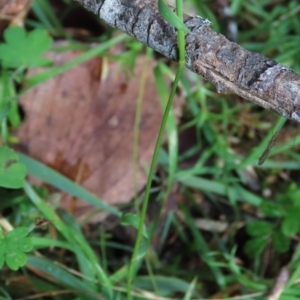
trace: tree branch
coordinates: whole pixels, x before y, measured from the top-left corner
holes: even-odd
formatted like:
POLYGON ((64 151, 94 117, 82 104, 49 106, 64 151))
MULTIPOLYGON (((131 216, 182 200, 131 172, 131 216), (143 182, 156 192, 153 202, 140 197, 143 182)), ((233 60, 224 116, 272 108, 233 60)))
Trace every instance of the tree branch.
MULTIPOLYGON (((224 36, 213 31, 209 26, 210 22, 202 17, 184 15, 184 22, 192 33, 186 35, 186 66, 194 72, 201 75, 216 86, 218 93, 234 93, 267 109, 272 110, 287 118, 300 122, 300 77, 290 69, 260 54, 247 51, 237 44, 229 41, 224 36)), ((157 0, 74 0, 79 2, 87 9, 93 12, 111 26, 116 27, 174 61, 178 61, 177 32, 175 28, 167 23, 160 15, 157 8, 157 0)))

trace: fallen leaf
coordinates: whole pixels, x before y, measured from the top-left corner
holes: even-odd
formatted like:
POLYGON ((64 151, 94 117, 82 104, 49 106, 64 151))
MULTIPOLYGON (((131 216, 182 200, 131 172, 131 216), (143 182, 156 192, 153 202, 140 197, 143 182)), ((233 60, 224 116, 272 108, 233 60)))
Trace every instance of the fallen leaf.
MULTIPOLYGON (((133 75, 126 75, 117 62, 107 62, 107 58, 95 58, 74 68, 67 72, 40 85, 26 93, 20 100, 26 117, 24 122, 17 133, 23 152, 45 163, 77 182, 102 199, 111 204, 128 202, 144 187, 147 177, 146 173, 149 168, 162 116, 161 106, 157 94, 152 70, 155 62, 150 61, 147 71, 139 136, 137 173, 134 177, 133 154, 133 138, 134 124, 138 94, 141 81, 141 76, 145 57, 137 59, 133 75)), ((47 56, 57 64, 63 64, 81 54, 73 51, 53 54, 47 56)), ((80 215, 87 210, 88 205, 82 202, 76 206, 76 216, 80 215)), ((63 200, 64 206, 71 205, 63 200)))
POLYGON ((24 25, 23 23, 31 4, 32 0, 1 0, 0 3, 0 34, 1 36, 3 31, 9 24, 20 25, 18 26, 24 25))

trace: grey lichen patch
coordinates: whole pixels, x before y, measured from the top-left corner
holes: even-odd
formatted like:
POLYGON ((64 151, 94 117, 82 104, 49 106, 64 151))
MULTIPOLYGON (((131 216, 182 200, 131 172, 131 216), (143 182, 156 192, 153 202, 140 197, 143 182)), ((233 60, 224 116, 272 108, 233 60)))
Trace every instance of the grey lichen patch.
POLYGON ((247 58, 243 67, 240 71, 240 73, 238 77, 238 83, 244 88, 250 88, 259 78, 267 69, 277 64, 276 62, 269 59, 257 53, 249 53, 249 55, 247 58))
POLYGON ((288 68, 278 64, 265 70, 266 71, 262 73, 257 80, 252 86, 252 88, 256 90, 257 92, 261 94, 266 92, 274 83, 275 80, 282 71, 287 70, 288 70, 288 68))
POLYGON ((226 86, 224 82, 220 81, 215 81, 215 83, 214 83, 218 93, 222 94, 226 94, 230 92, 230 91, 227 86, 226 86))
POLYGON ((192 34, 196 34, 197 32, 198 31, 203 29, 203 27, 208 27, 212 24, 211 23, 208 19, 203 18, 199 16, 194 16, 196 17, 190 17, 185 21, 185 25, 191 30, 192 34))
POLYGON ((206 26, 202 26, 194 28, 189 27, 189 29, 193 30, 193 34, 187 34, 186 39, 186 43, 185 47, 186 51, 186 66, 192 70, 194 69, 194 65, 197 60, 201 60, 203 62, 207 60, 209 55, 209 50, 211 46, 208 42, 207 44, 203 38, 202 38, 205 34, 206 26))
POLYGON ((228 66, 234 64, 236 64, 236 62, 240 61, 240 56, 242 53, 242 51, 238 48, 234 48, 230 46, 229 47, 227 43, 227 46, 222 47, 217 53, 217 58, 221 61, 226 65, 228 66))
POLYGON ((86 9, 95 13, 98 12, 105 0, 76 0, 74 1, 78 2, 86 8, 86 9))
POLYGON ((125 8, 121 3, 119 0, 106 0, 103 4, 99 13, 99 17, 103 19, 107 23, 112 26, 115 27, 117 18, 125 13, 125 8))
POLYGON ((292 112, 291 119, 292 119, 300 123, 300 116, 298 112, 292 112))
POLYGON ((173 60, 177 60, 177 47, 173 47, 177 44, 177 37, 175 29, 173 26, 167 24, 164 20, 160 19, 155 19, 149 28, 148 45, 153 48, 160 53, 172 59, 173 60))
POLYGON ((145 44, 148 44, 149 29, 153 21, 155 20, 156 16, 154 12, 150 9, 146 7, 140 10, 135 21, 135 22, 132 27, 132 31, 134 36, 140 41, 145 44), (147 20, 147 22, 144 21, 147 20))
POLYGON ((291 70, 287 68, 280 77, 280 81, 279 79, 278 82, 276 89, 278 97, 277 101, 282 107, 286 107, 290 112, 291 116, 295 116, 292 118, 295 119, 300 115, 300 90, 299 86, 300 80, 299 76, 296 74, 291 70))
POLYGON ((244 51, 239 46, 234 43, 224 43, 217 52, 216 55, 216 71, 223 75, 226 78, 232 82, 237 80, 241 68, 243 67, 246 55, 244 51))

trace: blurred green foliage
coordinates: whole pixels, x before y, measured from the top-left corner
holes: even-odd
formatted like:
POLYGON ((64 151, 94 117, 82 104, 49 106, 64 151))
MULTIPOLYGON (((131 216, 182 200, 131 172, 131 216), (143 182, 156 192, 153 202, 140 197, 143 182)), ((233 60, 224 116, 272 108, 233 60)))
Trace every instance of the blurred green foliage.
MULTIPOLYGON (((299 198, 300 140, 299 125, 288 120, 284 121, 273 113, 260 108, 234 95, 217 94, 213 86, 187 71, 180 82, 181 93, 186 101, 182 118, 177 124, 174 111, 167 125, 167 146, 160 150, 158 171, 151 194, 151 203, 158 206, 172 199, 177 207, 169 210, 167 203, 155 216, 154 221, 150 218, 147 229, 155 234, 155 240, 149 249, 141 253, 146 257, 133 282, 132 298, 168 297, 173 299, 208 298, 214 295, 228 297, 239 295, 249 299, 265 299, 281 267, 286 266, 291 274, 280 298, 284 300, 300 299, 300 289, 296 283, 300 275, 299 252, 300 211, 299 198), (258 166, 258 160, 271 137, 278 129, 276 143, 264 165, 258 166), (237 288, 230 294, 231 287, 237 288)), ((67 212, 58 208, 61 195, 57 195, 57 189, 83 200, 110 215, 120 218, 122 209, 110 206, 62 175, 27 156, 20 154, 20 162, 26 165, 29 173, 47 183, 46 187, 34 188, 24 181, 25 169, 18 164, 16 153, 1 154, 7 147, 0 149, 0 184, 5 187, 24 189, 2 189, 0 206, 5 216, 0 218, 1 227, 7 231, 7 222, 18 228, 0 237, 0 265, 5 263, 13 270, 21 269, 22 273, 12 273, 4 267, 2 271, 0 293, 7 299, 23 297, 28 293, 24 287, 20 290, 3 283, 21 274, 30 279, 30 288, 37 293, 56 294, 56 299, 96 299, 99 295, 106 299, 125 299, 125 288, 132 248, 132 243, 122 240, 124 226, 115 230, 103 223, 94 226, 75 219, 67 212), (34 231, 27 237, 28 229, 40 215, 50 221, 50 229, 44 232, 34 231), (43 257, 35 253, 29 256, 27 266, 38 272, 32 273, 21 267, 26 263, 26 252, 32 249, 43 253, 43 257), (14 165, 18 166, 17 173, 10 173, 14 165), (18 178, 11 183, 10 174, 18 178)), ((25 70, 34 66, 44 66, 50 62, 40 56, 51 46, 52 38, 63 38, 69 41, 68 49, 82 49, 86 51, 80 59, 59 69, 54 67, 43 77, 33 79, 33 85, 59 74, 75 65, 100 53, 104 56, 106 50, 118 43, 126 41, 124 53, 115 57, 107 56, 132 69, 137 57, 144 55, 145 47, 131 39, 120 36, 113 39, 113 30, 109 28, 100 36, 87 37, 85 43, 96 42, 100 44, 96 50, 75 40, 66 29, 65 21, 69 13, 79 8, 70 1, 63 1, 68 4, 58 19, 54 7, 46 0, 33 1, 31 11, 24 28, 9 27, 0 46, 0 114, 2 145, 16 142, 11 131, 21 124, 17 101, 25 81, 25 70), (25 50, 19 51, 21 43, 25 50)), ((300 35, 299 1, 268 0, 254 1, 231 0, 228 7, 237 26, 237 42, 250 51, 256 51, 278 61, 300 73, 299 51, 300 35)), ((220 15, 217 1, 191 0, 184 3, 187 13, 200 15, 211 20, 213 29, 227 36, 228 30, 227 21, 220 15)), ((170 89, 164 77, 174 78, 173 66, 156 56, 158 62, 154 74, 163 108, 170 89)), ((140 218, 129 213, 125 223, 136 228, 140 218)), ((143 198, 137 195, 137 207, 143 198)), ((130 206, 125 209, 136 213, 130 206)))

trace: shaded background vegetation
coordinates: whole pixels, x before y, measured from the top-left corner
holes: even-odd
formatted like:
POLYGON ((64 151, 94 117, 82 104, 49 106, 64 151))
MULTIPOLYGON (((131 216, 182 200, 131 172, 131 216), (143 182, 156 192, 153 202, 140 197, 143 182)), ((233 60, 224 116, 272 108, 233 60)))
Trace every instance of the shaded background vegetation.
MULTIPOLYGON (((300 204, 299 173, 300 165, 298 124, 281 118, 234 95, 217 94, 213 86, 186 70, 178 93, 184 101, 177 122, 169 122, 165 146, 161 150, 151 196, 151 203, 148 214, 148 225, 154 233, 151 246, 133 284, 136 299, 231 299, 278 299, 269 297, 273 288, 281 293, 280 299, 298 299, 300 295, 299 282, 299 254, 300 204), (258 161, 269 141, 279 128, 275 144, 263 165, 258 166, 258 161), (176 167, 172 176, 172 190, 168 190, 169 171, 172 164, 176 167), (287 275, 282 284, 276 285, 276 279, 281 274, 287 275), (178 141, 171 138, 174 132, 178 135, 178 141), (178 161, 171 161, 177 157, 171 155, 178 152, 178 161)), ((35 183, 34 190, 46 204, 55 198, 57 203, 46 206, 35 200, 30 191, 1 189, 2 227, 7 230, 7 221, 14 227, 30 226, 40 217, 48 219, 50 225, 45 229, 37 224, 30 235, 35 251, 29 254, 27 265, 16 272, 3 268, 1 275, 1 292, 3 299, 42 299, 108 299, 103 281, 99 283, 95 266, 99 265, 113 286, 114 295, 111 299, 126 299, 126 271, 123 267, 128 266, 136 233, 132 228, 121 226, 118 219, 109 214, 100 222, 89 223, 89 218, 75 219, 70 209, 62 208, 62 197, 58 190, 45 184, 35 183), (50 216, 55 210, 60 217, 60 222, 50 216)), ((186 12, 200 15, 209 19, 214 30, 228 36, 247 49, 261 53, 300 73, 299 51, 300 39, 300 6, 298 1, 267 0, 263 1, 190 1, 184 3, 186 12), (224 15, 224 8, 230 9, 231 16, 224 15)), ((54 40, 67 40, 67 46, 56 48, 60 51, 79 49, 84 50, 93 43, 104 43, 120 33, 102 23, 97 17, 88 13, 71 1, 57 1, 37 0, 32 2, 28 14, 24 19, 24 27, 28 32, 37 28, 45 29, 54 40)), ((129 38, 122 46, 122 51, 110 50, 103 56, 119 63, 121 72, 126 72, 129 81, 138 58, 154 60, 171 78, 176 66, 129 38)), ((122 211, 138 212, 143 192, 142 188, 130 201, 117 207, 122 211)), ((23 87, 23 79, 15 84, 16 92, 20 92, 23 87)), ((159 92, 161 79, 158 71, 154 76, 159 92)), ((19 146, 11 130, 10 141, 19 146)), ((53 182, 64 182, 54 174, 53 182)), ((74 194, 74 186, 68 190, 74 194)))

